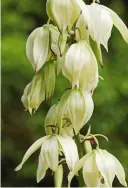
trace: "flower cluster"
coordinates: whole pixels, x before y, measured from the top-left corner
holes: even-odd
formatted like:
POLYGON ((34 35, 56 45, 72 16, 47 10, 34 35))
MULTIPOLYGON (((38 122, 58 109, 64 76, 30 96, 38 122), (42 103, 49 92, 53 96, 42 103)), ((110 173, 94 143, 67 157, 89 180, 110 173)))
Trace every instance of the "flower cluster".
POLYGON ((78 171, 83 167, 83 176, 84 182, 87 187, 91 187, 106 186, 111 187, 115 176, 116 175, 122 185, 126 186, 125 175, 123 168, 119 161, 112 155, 105 150, 100 149, 96 135, 92 135, 89 130, 86 136, 80 135, 81 130, 91 117, 94 109, 94 105, 92 97, 95 88, 97 87, 100 77, 98 73, 98 63, 103 66, 101 47, 102 44, 108 51, 108 41, 111 35, 112 26, 115 25, 120 32, 125 41, 128 43, 128 29, 116 13, 108 8, 93 1, 91 5, 87 5, 81 0, 47 0, 46 5, 47 14, 49 18, 47 24, 34 30, 27 39, 26 48, 27 57, 31 64, 35 72, 35 75, 30 83, 25 88, 24 93, 21 99, 26 109, 32 114, 33 110, 36 111, 44 100, 50 99, 54 92, 55 85, 57 74, 62 73, 69 81, 71 87, 65 91, 60 100, 50 108, 45 119, 45 131, 47 135, 35 142, 26 152, 21 163, 15 170, 20 170, 27 159, 40 147, 41 147, 37 172, 37 182, 41 181, 44 177, 47 170, 49 167, 58 177, 54 179, 60 179, 59 183, 55 184, 60 187, 62 183, 63 169, 62 165, 65 160, 70 172, 68 177, 69 187, 73 176, 78 175, 78 171), (96 149, 92 150, 91 145, 90 139, 93 139, 97 145, 96 149), (79 151, 79 146, 86 150, 86 155, 84 151, 82 156, 80 156, 79 151), (100 182, 104 178, 104 185, 100 182), (90 149, 86 149, 87 143, 90 149), (79 143, 77 143, 77 136, 79 139, 79 143))

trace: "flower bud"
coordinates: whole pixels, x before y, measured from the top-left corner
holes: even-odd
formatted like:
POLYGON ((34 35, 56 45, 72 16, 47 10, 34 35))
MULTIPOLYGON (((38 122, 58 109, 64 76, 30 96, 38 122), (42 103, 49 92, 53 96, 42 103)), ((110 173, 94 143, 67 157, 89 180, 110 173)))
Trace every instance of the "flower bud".
POLYGON ((62 187, 63 177, 64 172, 63 171, 63 166, 61 165, 60 164, 57 168, 56 173, 55 171, 54 177, 55 187, 62 187))
POLYGON ((41 102, 45 100, 45 93, 43 79, 43 74, 42 76, 41 72, 40 72, 36 74, 33 79, 31 83, 31 86, 30 91, 27 98, 28 102, 28 108, 30 113, 32 114, 32 109, 34 109, 36 111, 41 103, 41 102))
POLYGON ((64 0, 47 0, 46 9, 47 13, 49 17, 57 26, 60 32, 61 30, 62 34, 67 28, 71 29, 71 28, 78 17, 80 13, 80 9, 75 0, 69 0, 71 1, 67 0, 66 1, 64 0))
POLYGON ((67 77, 70 82, 72 85, 73 88, 76 84, 77 87, 81 87, 83 90, 85 89, 89 92, 93 90, 94 90, 98 83, 98 67, 96 58, 90 47, 86 42, 81 40, 81 41, 70 46, 70 47, 67 52, 65 58, 65 62, 62 71, 65 77, 67 77))
POLYGON ((55 72, 55 68, 54 61, 48 61, 43 67, 34 77, 31 83, 27 85, 24 91, 24 93, 21 99, 26 109, 29 109, 30 113, 32 113, 32 109, 34 109, 36 111, 42 102, 46 99, 46 100, 50 98, 53 94, 55 86, 56 77, 55 72))

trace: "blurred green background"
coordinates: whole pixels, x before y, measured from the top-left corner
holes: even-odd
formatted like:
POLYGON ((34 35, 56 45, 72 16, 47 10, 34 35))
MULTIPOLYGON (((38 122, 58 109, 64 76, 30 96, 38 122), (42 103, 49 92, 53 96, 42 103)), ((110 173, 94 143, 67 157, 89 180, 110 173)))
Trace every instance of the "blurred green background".
MULTIPOLYGON (((2 132, 2 178, 2 187, 20 187, 49 186, 53 186, 53 177, 49 171, 45 178, 40 184, 36 184, 36 173, 39 151, 36 152, 25 164, 21 171, 17 172, 14 172, 14 168, 19 164, 27 148, 36 140, 44 135, 44 130, 43 126, 45 115, 52 104, 59 99, 63 92, 68 86, 67 80, 61 75, 57 78, 56 88, 53 99, 43 103, 36 113, 32 117, 28 112, 24 112, 24 108, 21 102, 21 98, 24 88, 31 80, 34 74, 32 67, 28 61, 25 54, 25 48, 26 40, 31 31, 47 22, 47 17, 45 7, 46 0, 3 0, 2 3, 2 124, 1 128, 2 132)), ((92 133, 99 133, 104 134, 110 139, 109 143, 100 138, 100 144, 101 148, 105 148, 119 159, 123 165, 125 170, 128 183, 128 45, 123 40, 117 29, 113 28, 112 36, 109 42, 109 50, 108 54, 103 48, 104 69, 100 68, 100 74, 104 79, 104 81, 101 80, 98 87, 94 93, 95 110, 93 115, 87 126, 92 125, 92 133)), ((128 0, 101 0, 101 3, 111 8, 116 11, 128 26, 128 0)), ((120 185, 115 179, 114 186, 118 186, 120 185)), ((77 186, 77 182, 74 180, 72 185, 77 186)))

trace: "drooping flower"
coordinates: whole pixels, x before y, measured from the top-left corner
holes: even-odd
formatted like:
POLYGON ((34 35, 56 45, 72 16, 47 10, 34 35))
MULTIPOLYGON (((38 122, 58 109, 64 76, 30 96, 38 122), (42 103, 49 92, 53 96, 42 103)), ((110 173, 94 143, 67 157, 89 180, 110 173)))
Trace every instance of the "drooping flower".
POLYGON ((128 29, 126 26, 117 14, 112 10, 102 5, 95 3, 90 4, 92 5, 87 5, 81 0, 76 0, 82 11, 85 21, 86 25, 87 23, 89 33, 93 40, 97 42, 97 43, 99 47, 101 43, 108 51, 108 41, 111 35, 111 33, 113 25, 115 25, 121 34, 124 40, 128 43, 128 29))
POLYGON ((26 47, 26 52, 27 56, 33 67, 36 72, 37 72, 42 68, 45 63, 46 62, 53 59, 54 54, 55 54, 59 53, 58 42, 59 37, 59 33, 58 28, 50 24, 49 25, 45 25, 34 30, 29 36, 27 40, 26 47))
POLYGON ((53 134, 55 135, 50 135, 43 137, 39 139, 35 142, 32 145, 27 151, 24 156, 20 164, 16 167, 15 171, 17 171, 21 169, 23 165, 26 161, 35 151, 41 147, 41 151, 40 152, 38 165, 37 174, 37 182, 40 182, 44 177, 48 168, 55 172, 56 171, 59 164, 59 153, 61 152, 64 154, 66 162, 68 166, 70 171, 71 171, 75 168, 74 167, 78 160, 78 154, 77 147, 74 141, 71 137, 67 136, 57 135, 53 134))
POLYGON ((53 94, 55 86, 56 77, 55 70, 55 66, 54 61, 50 61, 46 63, 40 71, 36 73, 36 74, 32 80, 30 84, 27 85, 24 91, 24 93, 21 99, 27 111, 28 110, 29 110, 31 114, 33 109, 36 111, 42 102, 46 99, 46 100, 50 98, 53 94))
POLYGON ((46 117, 45 122, 45 129, 47 134, 57 133, 58 131, 61 133, 71 136, 73 136, 73 130, 74 128, 76 135, 81 129, 89 120, 90 119, 93 112, 94 106, 93 101, 91 95, 87 92, 80 89, 73 88, 75 89, 66 91, 60 100, 57 104, 52 106, 49 111, 46 117))
POLYGON ((89 153, 79 160, 75 167, 73 172, 70 172, 69 177, 68 175, 69 183, 70 183, 74 175, 83 167, 83 175, 84 181, 87 187, 98 187, 102 186, 101 179, 104 179, 104 184, 105 182, 106 187, 111 187, 114 179, 116 175, 118 179, 123 186, 127 186, 127 184, 125 180, 125 173, 123 168, 120 162, 111 154, 104 150, 98 148, 94 150, 93 150, 89 153))
POLYGON ((79 87, 84 90, 86 90, 89 92, 93 91, 97 85, 98 83, 98 66, 96 58, 93 52, 88 44, 83 40, 78 41, 80 42, 71 45, 67 52, 65 58, 65 62, 62 71, 65 77, 67 77, 71 84, 72 84, 72 88, 75 86, 79 87))
POLYGON ((58 27, 58 28, 62 33, 65 32, 65 31, 68 27, 69 29, 70 30, 77 19, 80 13, 80 9, 75 0, 47 0, 46 6, 46 10, 49 17, 58 27))

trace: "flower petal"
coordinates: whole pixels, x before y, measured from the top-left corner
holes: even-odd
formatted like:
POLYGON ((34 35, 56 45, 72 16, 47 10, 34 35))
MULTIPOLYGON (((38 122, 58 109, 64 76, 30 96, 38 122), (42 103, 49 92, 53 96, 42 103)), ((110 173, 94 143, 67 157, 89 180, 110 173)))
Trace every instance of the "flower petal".
POLYGON ((70 187, 71 181, 75 175, 77 175, 79 170, 82 168, 86 159, 87 158, 92 154, 90 153, 89 153, 84 156, 79 160, 78 161, 75 166, 73 170, 73 171, 70 172, 68 176, 68 187, 70 187))
POLYGON ((115 163, 116 173, 116 175, 118 179, 123 186, 127 187, 127 184, 125 180, 125 174, 123 166, 121 164, 117 159, 117 158, 112 155, 113 159, 115 163))
POLYGON ((114 161, 111 155, 112 154, 109 154, 106 150, 98 149, 95 151, 96 155, 96 161, 98 168, 98 169, 103 177, 106 185, 110 187, 112 187, 112 183, 114 179, 115 175, 115 166, 114 161))
POLYGON ((68 89, 61 98, 57 105, 57 123, 59 130, 60 131, 62 127, 63 122, 63 118, 65 111, 67 102, 71 92, 72 91, 68 89))
POLYGON ((35 70, 38 71, 39 71, 44 64, 46 60, 48 55, 49 45, 49 28, 46 26, 45 26, 41 28, 40 29, 37 34, 34 42, 33 53, 35 64, 35 70))
POLYGON ((48 165, 44 158, 44 156, 40 154, 39 157, 38 167, 37 172, 37 183, 39 183, 44 177, 46 173, 47 168, 48 170, 48 165))
POLYGON ((86 116, 86 101, 84 95, 82 91, 78 89, 73 89, 73 90, 68 100, 67 109, 67 113, 72 124, 72 127, 74 128, 76 135, 84 125, 84 123, 86 116))
POLYGON ((107 10, 111 17, 112 17, 113 23, 117 29, 118 29, 126 43, 128 43, 128 29, 124 23, 118 15, 112 10, 102 5, 100 5, 103 9, 107 10))
POLYGON ((58 147, 58 141, 56 136, 50 136, 48 140, 46 140, 46 143, 45 141, 41 148, 41 155, 43 155, 45 160, 46 160, 48 165, 51 170, 56 171, 58 164, 58 154, 59 156, 58 152, 59 148, 58 147))
POLYGON ((29 106, 28 105, 28 99, 27 98, 30 92, 31 88, 31 82, 25 87, 23 95, 21 99, 22 102, 26 110, 28 110, 29 106))
POLYGON ((40 147, 41 147, 41 146, 45 140, 47 140, 49 136, 45 136, 45 137, 39 139, 30 146, 30 147, 25 154, 23 158, 21 163, 15 168, 15 172, 16 171, 20 170, 27 159, 40 147))
POLYGON ((26 53, 27 57, 31 63, 34 69, 35 69, 35 65, 33 55, 33 51, 34 41, 37 34, 41 27, 40 27, 36 29, 29 35, 29 36, 26 43, 26 53))
POLYGON ((52 132, 53 134, 52 129, 54 130, 54 127, 51 126, 55 126, 57 121, 56 118, 57 113, 56 104, 54 104, 49 110, 46 116, 45 121, 45 125, 44 125, 46 133, 48 134, 52 134, 52 132))
POLYGON ((83 94, 84 92, 85 103, 86 107, 85 116, 85 120, 84 124, 86 124, 88 122, 92 115, 94 108, 94 104, 91 96, 88 92, 84 91, 83 94))
POLYGON ((43 68, 44 68, 43 74, 44 76, 44 80, 45 92, 45 96, 46 100, 50 98, 53 94, 54 92, 56 79, 55 66, 54 61, 50 61, 46 63, 43 68))
POLYGON ((63 149, 63 150, 66 160, 68 166, 71 171, 73 170, 75 165, 76 165, 78 158, 78 152, 77 147, 74 141, 71 137, 64 135, 66 136, 57 136, 59 142, 63 149))
POLYGON ((84 181, 87 187, 95 187, 99 186, 100 179, 99 178, 99 172, 97 166, 95 157, 95 153, 92 151, 90 155, 87 157, 86 157, 83 168, 83 175, 84 181))
POLYGON ((85 4, 83 0, 76 0, 76 2, 80 8, 84 17, 85 23, 87 24, 88 23, 89 15, 88 8, 86 4, 85 4))
POLYGON ((76 23, 76 40, 78 41, 81 40, 79 39, 84 40, 88 43, 89 43, 89 34, 87 28, 87 26, 85 22, 83 14, 81 12, 81 16, 80 14, 79 18, 76 23))

